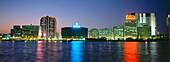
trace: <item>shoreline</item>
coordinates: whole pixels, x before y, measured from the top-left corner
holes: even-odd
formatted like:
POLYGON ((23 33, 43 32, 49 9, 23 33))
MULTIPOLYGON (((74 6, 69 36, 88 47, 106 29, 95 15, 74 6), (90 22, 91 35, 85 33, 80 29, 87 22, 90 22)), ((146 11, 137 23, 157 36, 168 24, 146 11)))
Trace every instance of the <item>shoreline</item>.
POLYGON ((0 40, 1 41, 59 41, 66 42, 79 41, 92 42, 161 42, 165 41, 167 41, 165 42, 170 41, 169 39, 158 39, 152 40, 154 39, 150 40, 0 40))

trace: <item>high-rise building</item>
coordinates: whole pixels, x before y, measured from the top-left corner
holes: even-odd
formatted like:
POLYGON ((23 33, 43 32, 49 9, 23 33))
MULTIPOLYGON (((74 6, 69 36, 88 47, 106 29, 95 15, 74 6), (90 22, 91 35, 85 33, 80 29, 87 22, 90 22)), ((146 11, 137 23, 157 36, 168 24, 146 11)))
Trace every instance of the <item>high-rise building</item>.
POLYGON ((169 39, 170 37, 170 13, 167 18, 167 23, 166 21, 167 25, 167 34, 169 39))
POLYGON ((123 26, 114 26, 113 30, 114 38, 115 40, 122 39, 123 39, 123 26))
POLYGON ((108 29, 106 28, 104 29, 100 29, 99 34, 99 38, 105 37, 105 38, 109 39, 113 39, 113 33, 112 29, 108 29))
POLYGON ((65 39, 81 39, 89 37, 88 36, 88 28, 83 27, 82 28, 80 24, 79 26, 77 22, 76 25, 71 26, 73 27, 66 27, 62 28, 62 38, 65 39))
POLYGON ((56 35, 56 18, 54 17, 44 16, 46 17, 42 17, 40 21, 41 31, 41 37, 46 38, 46 39, 49 38, 54 38, 56 35))
POLYGON ((137 37, 137 33, 138 19, 138 13, 128 13, 126 16, 126 18, 123 22, 123 28, 124 26, 123 30, 124 34, 123 32, 124 38, 124 39, 129 38, 131 38, 136 39, 137 37))
POLYGON ((39 30, 39 26, 35 25, 30 24, 32 25, 22 25, 22 37, 25 38, 29 39, 32 38, 38 38, 39 30))
POLYGON ((140 13, 139 18, 138 26, 140 27, 145 26, 151 26, 151 35, 153 36, 157 35, 156 22, 156 14, 154 13, 140 13))
POLYGON ((141 39, 146 39, 151 38, 151 26, 141 26, 143 27, 138 27, 138 38, 141 39))
POLYGON ((99 38, 99 30, 95 28, 91 29, 89 34, 90 36, 90 38, 99 38))
POLYGON ((20 25, 15 25, 14 25, 12 30, 11 28, 11 37, 21 37, 22 35, 22 31, 20 27, 20 25))

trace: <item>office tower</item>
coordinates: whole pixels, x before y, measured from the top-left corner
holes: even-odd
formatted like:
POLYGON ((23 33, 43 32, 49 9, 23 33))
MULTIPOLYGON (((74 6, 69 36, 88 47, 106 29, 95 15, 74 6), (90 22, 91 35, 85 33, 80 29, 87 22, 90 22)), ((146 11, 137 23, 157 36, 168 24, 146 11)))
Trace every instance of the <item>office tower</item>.
POLYGON ((41 31, 41 37, 48 39, 49 38, 54 38, 56 35, 56 18, 55 17, 45 16, 46 17, 42 17, 40 21, 41 31))
POLYGON ((11 28, 11 37, 21 37, 22 35, 22 31, 20 27, 20 25, 15 25, 14 25, 12 30, 11 28))
POLYGON ((167 18, 167 23, 166 21, 167 25, 167 34, 169 39, 170 37, 170 13, 167 18))
POLYGON ((151 26, 151 34, 152 36, 157 35, 156 22, 156 14, 154 13, 140 13, 139 17, 139 21, 138 25, 139 27, 146 26, 151 26))
POLYGON ((90 38, 99 38, 99 30, 95 28, 91 29, 89 34, 90 36, 90 38))
POLYGON ((114 26, 113 30, 114 38, 115 40, 122 39, 123 39, 123 26, 114 26))
POLYGON ((138 38, 141 39, 147 39, 151 38, 151 26, 141 26, 143 27, 138 27, 138 38))
POLYGON ((22 25, 22 37, 28 39, 32 39, 30 38, 34 39, 32 38, 38 38, 39 30, 39 26, 38 25, 34 25, 30 24, 31 25, 22 25))
POLYGON ((87 38, 88 34, 88 28, 83 27, 82 28, 80 24, 79 26, 77 22, 76 25, 71 26, 73 27, 66 27, 62 28, 62 38, 65 39, 81 39, 79 38, 83 39, 81 38, 87 38))
POLYGON ((123 22, 123 28, 124 26, 123 30, 124 34, 122 35, 124 35, 124 39, 131 38, 136 39, 137 37, 137 33, 138 19, 138 14, 136 13, 128 13, 126 16, 126 18, 123 22))
POLYGON ((103 29, 100 29, 99 34, 100 39, 101 38, 104 37, 108 39, 112 39, 113 37, 113 33, 112 29, 108 29, 107 28, 103 29))

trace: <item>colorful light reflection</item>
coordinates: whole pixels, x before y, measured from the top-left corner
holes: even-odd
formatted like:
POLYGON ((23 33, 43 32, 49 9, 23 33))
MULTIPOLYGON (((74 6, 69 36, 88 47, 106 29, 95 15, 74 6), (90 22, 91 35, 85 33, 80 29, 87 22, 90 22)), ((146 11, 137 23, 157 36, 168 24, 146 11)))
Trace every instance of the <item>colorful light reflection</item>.
POLYGON ((71 62, 81 62, 82 60, 82 54, 83 56, 82 49, 82 43, 84 42, 80 41, 74 41, 72 42, 71 43, 71 62))
POLYGON ((38 41, 37 44, 37 48, 36 59, 39 59, 35 61, 38 62, 42 62, 44 58, 43 57, 42 47, 43 47, 42 43, 44 43, 42 41, 38 41))
POLYGON ((123 43, 124 50, 123 48, 124 54, 123 52, 124 57, 123 55, 124 59, 123 62, 139 62, 138 48, 138 42, 127 42, 123 43))

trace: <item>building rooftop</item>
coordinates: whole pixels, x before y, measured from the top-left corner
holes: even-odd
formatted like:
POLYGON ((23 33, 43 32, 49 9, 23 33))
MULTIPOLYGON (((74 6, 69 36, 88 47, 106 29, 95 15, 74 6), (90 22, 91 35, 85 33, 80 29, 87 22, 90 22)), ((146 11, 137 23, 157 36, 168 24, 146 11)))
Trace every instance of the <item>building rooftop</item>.
POLYGON ((29 24, 31 25, 21 25, 24 26, 38 26, 40 25, 35 25, 29 24))

